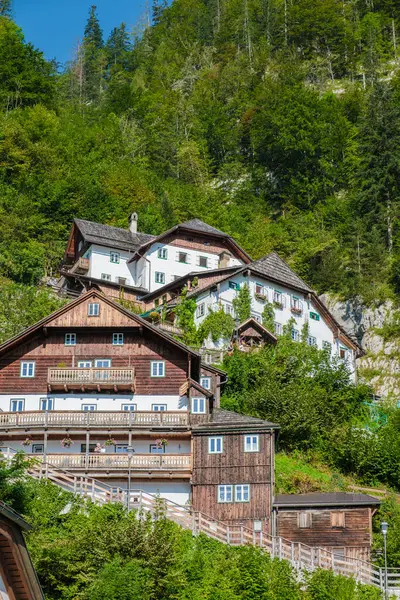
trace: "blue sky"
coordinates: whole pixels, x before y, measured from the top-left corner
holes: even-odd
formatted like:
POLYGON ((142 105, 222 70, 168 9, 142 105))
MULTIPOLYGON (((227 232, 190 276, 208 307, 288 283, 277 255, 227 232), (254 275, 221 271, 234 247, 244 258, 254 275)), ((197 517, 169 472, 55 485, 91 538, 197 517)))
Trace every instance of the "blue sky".
POLYGON ((144 12, 145 8, 145 0, 13 0, 13 15, 16 22, 22 29, 27 40, 43 51, 46 57, 50 59, 55 58, 60 62, 65 62, 71 59, 78 40, 82 37, 90 6, 95 3, 105 39, 113 28, 123 22, 132 27, 144 12))

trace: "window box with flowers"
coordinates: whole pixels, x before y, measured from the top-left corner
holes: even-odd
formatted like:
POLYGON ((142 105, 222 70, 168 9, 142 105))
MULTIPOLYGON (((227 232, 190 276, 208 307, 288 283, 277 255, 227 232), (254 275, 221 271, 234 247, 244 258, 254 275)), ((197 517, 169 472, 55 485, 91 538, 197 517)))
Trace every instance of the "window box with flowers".
POLYGON ((281 301, 275 300, 273 301, 273 305, 275 308, 282 309, 283 309, 284 305, 283 307, 283 302, 281 301))
POLYGON ((299 314, 298 315, 302 314, 302 309, 301 307, 291 306, 291 312, 295 314, 299 314))
POLYGON ((62 447, 67 448, 71 447, 73 444, 74 443, 70 437, 69 436, 64 438, 60 441, 62 447))
POLYGON ((256 293, 255 296, 255 298, 262 302, 264 302, 268 299, 267 298, 266 294, 260 293, 256 293))
POLYGON ((162 439, 156 439, 155 441, 157 448, 164 448, 168 445, 168 441, 164 438, 160 438, 162 439))

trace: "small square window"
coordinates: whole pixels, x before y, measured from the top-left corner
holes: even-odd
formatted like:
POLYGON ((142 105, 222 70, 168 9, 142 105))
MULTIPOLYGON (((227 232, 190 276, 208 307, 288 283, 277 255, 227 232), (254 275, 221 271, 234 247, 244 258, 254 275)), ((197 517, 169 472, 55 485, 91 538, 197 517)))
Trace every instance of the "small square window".
POLYGON ((86 368, 84 369, 92 368, 92 361, 88 361, 82 360, 80 361, 78 361, 77 366, 79 368, 86 368))
POLYGON ((259 450, 259 435, 245 435, 244 438, 244 451, 247 452, 258 452, 259 450))
POLYGON ((99 316, 100 311, 100 307, 99 303, 89 303, 88 306, 88 316, 99 316))
POLYGON ((231 485, 219 485, 218 488, 218 495, 217 499, 218 503, 228 503, 233 502, 233 486, 231 485))
POLYGON ((122 404, 121 406, 121 410, 124 411, 128 412, 132 412, 136 411, 136 404, 122 404))
POLYGON ((223 437, 209 437, 208 440, 208 452, 211 454, 219 454, 223 452, 223 437))
POLYGON ((195 414, 205 414, 206 412, 206 405, 205 398, 201 398, 195 397, 197 398, 192 398, 192 413, 195 414))
POLYGON ((112 345, 120 345, 118 346, 124 345, 124 334, 122 333, 113 333, 112 338, 112 345))
POLYGON ((95 359, 95 368, 101 369, 106 368, 111 368, 111 359, 95 359))
POLYGON ((207 268, 208 266, 208 258, 204 256, 199 256, 199 266, 202 267, 207 268))
POLYGON ((111 274, 106 273, 102 273, 101 275, 101 279, 107 281, 111 281, 111 274))
POLYGON ((35 361, 21 361, 20 370, 20 376, 24 378, 31 378, 35 377, 35 361))
POLYGON ((250 487, 249 483, 244 485, 236 485, 235 488, 235 502, 249 502, 250 500, 250 487))
POLYGON ((22 412, 24 411, 25 403, 25 399, 23 398, 15 398, 10 400, 10 412, 22 412))
POLYGON ((161 272, 155 272, 155 282, 159 284, 165 284, 165 273, 161 272))
POLYGON ((165 404, 153 404, 152 406, 152 410, 158 412, 162 412, 167 411, 167 405, 165 404))
POLYGON ((82 404, 81 406, 81 410, 85 412, 93 412, 97 410, 97 405, 95 404, 82 404))
POLYGON ((197 318, 204 316, 205 312, 205 303, 202 303, 198 305, 196 309, 196 317, 199 317, 197 318))
POLYGON ((341 360, 345 360, 347 357, 347 350, 344 348, 340 347, 339 350, 339 356, 341 360))
POLYGON ((330 513, 331 525, 332 528, 345 528, 345 512, 343 511, 334 511, 330 513))
POLYGON ((120 262, 120 252, 110 251, 110 262, 115 264, 119 264, 120 262))
POLYGON ((163 444, 160 445, 156 444, 150 444, 150 453, 153 454, 164 454, 165 452, 165 445, 163 444))
POLYGON ((301 528, 311 528, 312 526, 312 513, 310 512, 302 511, 298 513, 298 527, 301 528))
POLYGON ((158 258, 166 260, 168 257, 168 252, 167 248, 159 248, 157 254, 158 258))
POLYGON ((151 377, 164 377, 165 375, 165 362, 163 361, 151 361, 151 367, 150 374, 151 372, 151 377))
POLYGON ((188 262, 188 254, 183 252, 178 252, 178 262, 187 264, 188 262))
POLYGON ((200 384, 204 389, 209 390, 211 389, 211 378, 209 377, 201 377, 200 380, 200 384))
POLYGON ((65 336, 65 345, 68 346, 72 346, 76 345, 76 334, 74 333, 66 333, 65 336))

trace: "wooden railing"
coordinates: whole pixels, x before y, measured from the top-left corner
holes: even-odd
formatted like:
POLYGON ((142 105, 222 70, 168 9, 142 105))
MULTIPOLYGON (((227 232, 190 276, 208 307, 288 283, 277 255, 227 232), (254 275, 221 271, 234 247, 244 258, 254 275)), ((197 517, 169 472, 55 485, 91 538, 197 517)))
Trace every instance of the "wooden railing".
POLYGON ((0 413, 0 428, 60 427, 105 427, 109 428, 144 427, 167 427, 188 426, 188 413, 183 410, 181 411, 78 411, 53 411, 45 412, 41 411, 23 412, 18 413, 12 412, 0 413))
POLYGON ((170 323, 166 322, 160 322, 156 325, 161 329, 172 334, 179 335, 183 335, 183 330, 180 328, 170 323))
POLYGON ((69 270, 70 270, 71 273, 85 273, 89 270, 90 266, 90 259, 86 258, 80 257, 69 270))
MULTIPOLYGON (((89 499, 100 504, 115 502, 123 503, 128 509, 134 509, 156 515, 162 514, 194 534, 202 533, 223 543, 235 546, 250 544, 261 547, 273 557, 289 561, 293 568, 300 572, 305 570, 311 572, 319 568, 329 570, 341 575, 352 578, 361 583, 370 585, 385 591, 385 573, 383 569, 372 564, 358 559, 339 557, 324 549, 310 546, 252 530, 240 525, 228 525, 202 513, 192 510, 190 506, 182 506, 140 490, 132 490, 128 495, 127 491, 121 488, 109 486, 93 478, 70 473, 47 463, 29 467, 29 474, 36 479, 46 478, 65 490, 89 499)), ((389 569, 387 575, 387 588, 390 594, 400 595, 400 569, 389 569)), ((8 460, 15 454, 15 450, 5 449, 3 454, 8 460)))
POLYGON ((134 454, 130 456, 127 454, 101 454, 91 453, 87 455, 82 453, 78 454, 64 454, 29 455, 53 466, 65 469, 78 469, 83 470, 100 469, 109 470, 120 469, 127 471, 130 464, 131 470, 144 470, 148 471, 155 470, 174 470, 191 471, 191 455, 181 454, 134 454))
POLYGON ((53 385, 62 384, 66 385, 79 384, 83 386, 89 384, 127 384, 133 384, 134 380, 134 368, 119 369, 109 368, 104 369, 96 368, 91 368, 87 369, 81 368, 76 369, 72 368, 50 368, 48 371, 48 384, 53 385))

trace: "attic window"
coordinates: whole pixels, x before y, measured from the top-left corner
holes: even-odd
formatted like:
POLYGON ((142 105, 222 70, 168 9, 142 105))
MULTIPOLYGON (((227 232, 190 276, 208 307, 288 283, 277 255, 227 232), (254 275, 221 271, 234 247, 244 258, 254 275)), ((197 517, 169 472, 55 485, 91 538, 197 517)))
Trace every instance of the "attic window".
POLYGON ((100 311, 100 307, 99 303, 89 303, 88 306, 88 316, 99 316, 100 311))
POLYGON ((110 251, 110 262, 115 264, 119 264, 120 262, 120 252, 110 251))
POLYGON ((334 528, 345 528, 345 512, 343 511, 335 511, 330 513, 331 527, 334 528))
POLYGON ((302 511, 298 513, 298 527, 301 528, 311 528, 312 526, 312 513, 310 512, 302 511))

